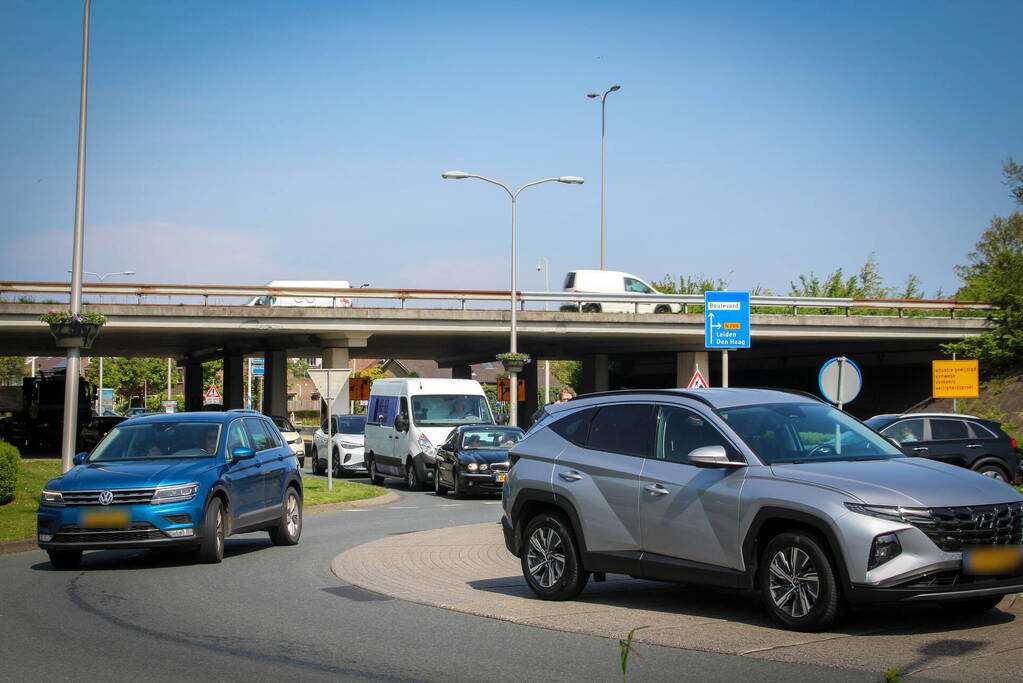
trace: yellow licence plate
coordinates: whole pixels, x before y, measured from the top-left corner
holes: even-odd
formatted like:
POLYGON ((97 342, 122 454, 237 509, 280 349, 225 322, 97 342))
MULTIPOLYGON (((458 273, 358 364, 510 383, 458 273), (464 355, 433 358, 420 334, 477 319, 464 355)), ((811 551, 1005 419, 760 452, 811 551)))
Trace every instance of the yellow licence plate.
POLYGON ((117 529, 129 526, 131 519, 128 511, 121 509, 109 509, 107 510, 93 510, 83 511, 81 518, 81 527, 86 528, 117 529))
POLYGON ((979 546, 966 548, 963 553, 963 567, 965 572, 969 574, 981 574, 992 575, 1017 573, 1021 568, 1021 560, 1023 560, 1023 547, 1016 545, 1001 545, 999 546, 979 546))
POLYGON ((505 480, 507 475, 505 474, 497 474, 499 475, 495 475, 495 481, 498 483, 503 483, 505 480))

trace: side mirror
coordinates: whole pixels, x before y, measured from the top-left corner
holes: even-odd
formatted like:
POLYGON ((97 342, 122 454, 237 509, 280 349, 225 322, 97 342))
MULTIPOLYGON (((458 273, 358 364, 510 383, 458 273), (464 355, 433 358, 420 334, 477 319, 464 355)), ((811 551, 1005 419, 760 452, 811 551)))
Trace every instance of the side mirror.
POLYGON ((79 465, 83 463, 88 454, 87 452, 81 452, 73 456, 73 465, 79 465))
POLYGON ((454 449, 453 445, 448 443, 443 443, 440 448, 444 451, 447 452, 452 452, 455 450, 454 449))
POLYGON ((403 415, 399 415, 395 418, 394 425, 395 429, 400 432, 404 432, 408 431, 409 427, 409 421, 407 416, 403 415))
POLYGON ((245 447, 235 447, 231 452, 231 456, 232 462, 236 462, 247 459, 251 459, 257 454, 253 449, 245 447))
POLYGON ((717 445, 696 448, 688 454, 688 463, 693 466, 711 468, 720 468, 743 467, 747 466, 746 462, 731 461, 726 450, 723 446, 717 445))

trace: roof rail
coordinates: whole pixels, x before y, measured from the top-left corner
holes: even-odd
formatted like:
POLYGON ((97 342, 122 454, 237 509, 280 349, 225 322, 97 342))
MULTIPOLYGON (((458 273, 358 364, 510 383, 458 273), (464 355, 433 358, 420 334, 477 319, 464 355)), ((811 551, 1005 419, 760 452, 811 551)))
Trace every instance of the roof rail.
POLYGON ((246 408, 237 408, 233 409, 230 409, 224 412, 231 413, 248 413, 261 414, 257 410, 246 408))
POLYGON ((795 389, 772 387, 754 387, 760 389, 775 391, 797 395, 812 399, 818 402, 826 403, 831 406, 829 402, 816 395, 806 391, 795 389))
POLYGON ((581 394, 569 400, 576 400, 594 397, 609 396, 623 396, 645 394, 658 394, 676 396, 682 396, 695 400, 704 404, 713 409, 716 407, 706 398, 702 396, 697 392, 674 388, 668 389, 660 389, 639 389, 617 390, 581 394))

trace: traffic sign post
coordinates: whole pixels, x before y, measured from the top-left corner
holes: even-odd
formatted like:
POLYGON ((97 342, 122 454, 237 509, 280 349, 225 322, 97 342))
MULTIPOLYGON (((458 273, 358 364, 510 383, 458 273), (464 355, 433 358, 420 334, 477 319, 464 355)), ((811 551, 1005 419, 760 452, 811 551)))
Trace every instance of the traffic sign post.
POLYGON ((828 401, 837 405, 838 409, 842 410, 844 405, 857 397, 862 387, 862 373, 856 364, 851 360, 843 356, 830 359, 824 363, 819 373, 818 380, 819 388, 822 395, 828 401))
POLYGON ((328 428, 327 433, 327 456, 328 490, 332 490, 333 477, 332 426, 333 405, 340 394, 352 371, 351 369, 309 369, 307 373, 317 390, 326 401, 327 405, 328 428))
POLYGON ((705 335, 705 348, 722 350, 722 387, 729 387, 728 359, 728 350, 733 349, 745 349, 751 347, 750 323, 750 297, 748 292, 708 291, 704 293, 705 335))

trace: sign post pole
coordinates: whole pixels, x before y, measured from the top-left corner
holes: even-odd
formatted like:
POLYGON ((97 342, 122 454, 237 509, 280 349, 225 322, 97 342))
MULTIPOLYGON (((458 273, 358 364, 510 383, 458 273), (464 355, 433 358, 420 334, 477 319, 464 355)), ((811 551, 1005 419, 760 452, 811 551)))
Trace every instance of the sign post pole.
POLYGON ((727 388, 729 387, 729 353, 727 349, 723 349, 722 352, 722 387, 727 388))
POLYGON ((327 441, 327 462, 328 490, 332 491, 333 477, 332 420, 332 413, 333 395, 331 392, 331 378, 329 373, 327 376, 327 394, 331 397, 328 401, 328 407, 327 414, 328 418, 327 441))
POLYGON ((327 456, 328 490, 332 490, 333 480, 333 445, 332 441, 333 429, 332 419, 334 402, 341 389, 345 386, 352 371, 348 369, 311 369, 306 372, 314 383, 322 398, 326 400, 327 406, 327 456))

